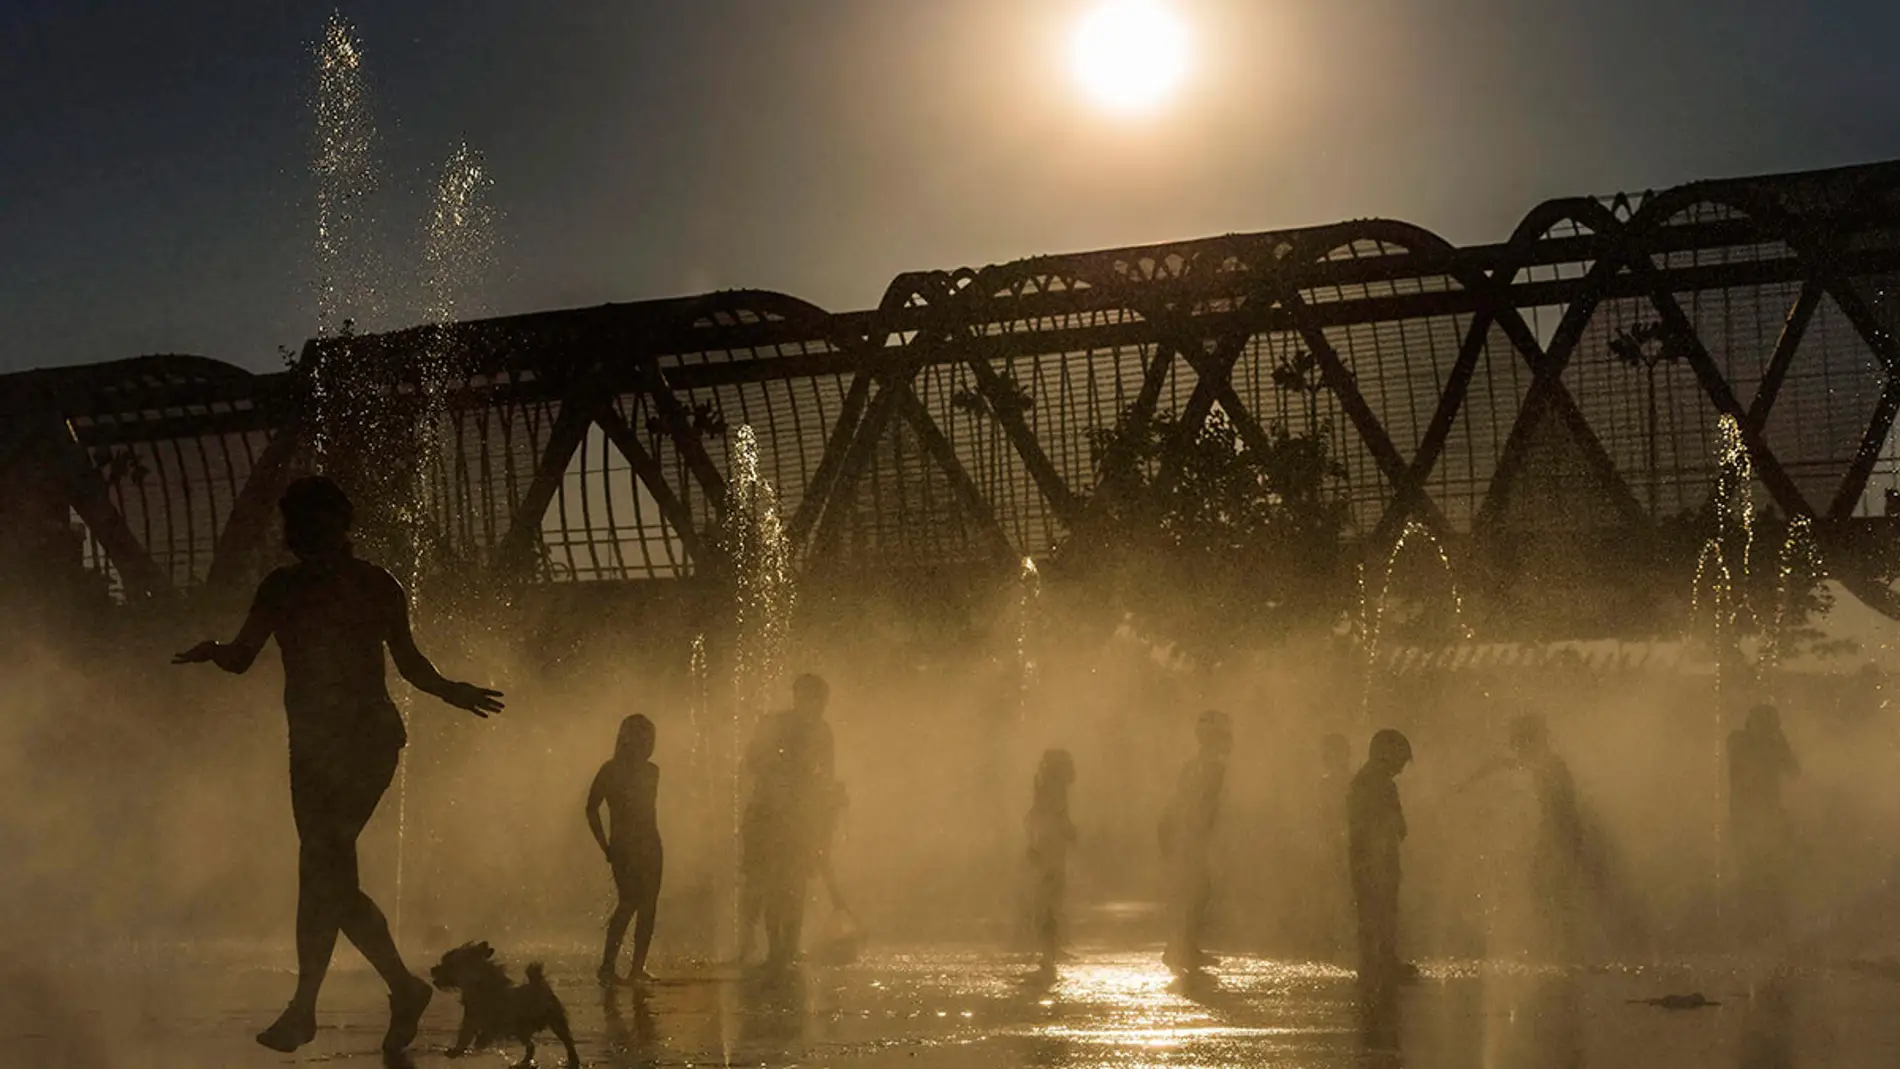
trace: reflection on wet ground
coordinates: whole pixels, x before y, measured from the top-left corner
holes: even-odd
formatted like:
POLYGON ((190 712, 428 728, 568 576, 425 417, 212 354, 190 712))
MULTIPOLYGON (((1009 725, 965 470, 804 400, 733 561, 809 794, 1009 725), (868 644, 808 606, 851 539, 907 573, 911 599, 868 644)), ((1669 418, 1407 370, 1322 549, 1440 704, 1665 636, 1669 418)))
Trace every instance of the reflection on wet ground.
MULTIPOLYGON (((1900 981, 1849 969, 1766 969, 1727 963, 1567 972, 1449 962, 1427 963, 1423 980, 1382 999, 1363 999, 1350 972, 1327 965, 1231 957, 1202 981, 1175 982, 1152 953, 1084 952, 1051 982, 1035 979, 1013 958, 943 949, 872 956, 851 967, 810 969, 795 981, 767 984, 682 965, 646 992, 594 988, 584 951, 545 954, 589 1066, 1017 1066, 1062 1069, 1104 1066, 1284 1066, 1609 1067, 1851 1067, 1900 1065, 1900 981), (1632 1001, 1693 991, 1721 1005, 1673 1010, 1632 1001)), ((139 1066, 162 1069, 295 1063, 375 1066, 384 1009, 373 975, 340 970, 325 993, 324 1026, 316 1042, 292 1058, 253 1046, 249 1034, 270 1019, 291 984, 288 975, 263 967, 258 953, 199 952, 124 954, 109 967, 12 963, 0 1009, 0 1034, 11 1064, 51 1067, 139 1066)), ((438 996, 413 1055, 414 1065, 441 1064, 460 1012, 449 996, 438 996)), ((560 1064, 556 1046, 539 1051, 542 1065, 560 1064)), ((503 1064, 498 1052, 463 1064, 503 1064)))

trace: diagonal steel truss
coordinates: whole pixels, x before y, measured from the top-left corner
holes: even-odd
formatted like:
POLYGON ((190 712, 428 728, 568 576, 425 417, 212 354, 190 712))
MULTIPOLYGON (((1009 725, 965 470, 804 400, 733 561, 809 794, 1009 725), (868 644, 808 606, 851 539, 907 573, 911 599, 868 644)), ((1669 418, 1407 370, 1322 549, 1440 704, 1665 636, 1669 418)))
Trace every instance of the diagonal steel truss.
MULTIPOLYGON (((1564 462, 1605 503, 1569 522, 1607 529, 1651 519, 1631 480, 1666 479, 1678 508, 1696 502, 1712 479, 1708 425, 1715 414, 1738 419, 1766 500, 1784 514, 1815 517, 1840 569, 1854 569, 1876 475, 1900 481, 1890 437, 1900 408, 1900 293, 1900 163, 1763 178, 1701 182, 1634 199, 1571 198, 1539 205, 1505 243, 1460 248, 1413 224, 1377 219, 898 276, 876 310, 833 314, 786 295, 750 290, 457 324, 460 376, 447 393, 443 455, 416 462, 442 537, 485 568, 541 580, 666 578, 715 566, 732 425, 753 424, 798 552, 815 565, 861 569, 899 563, 979 564, 1048 552, 1099 490, 1088 433, 1124 415, 1172 410, 1194 425, 1218 408, 1254 446, 1277 425, 1330 436, 1345 465, 1355 536, 1369 548, 1387 544, 1413 519, 1454 540, 1502 531, 1553 427, 1569 445, 1564 462), (1655 321, 1680 348, 1683 369, 1665 381, 1671 470, 1637 473, 1628 399, 1605 373, 1604 334, 1635 317, 1655 321), (1275 355, 1297 348, 1315 358, 1321 385, 1304 413, 1267 383, 1275 355)), ((441 332, 420 328, 309 345, 294 369, 262 376, 196 357, 154 357, 0 378, 0 439, 28 443, 0 454, 0 471, 58 489, 89 533, 87 565, 111 574, 125 600, 238 589, 267 556, 272 503, 286 480, 307 469, 320 413, 310 394, 318 369, 377 368, 365 381, 401 383, 441 332)), ((1855 584, 1873 603, 1889 600, 1861 575, 1855 584)))

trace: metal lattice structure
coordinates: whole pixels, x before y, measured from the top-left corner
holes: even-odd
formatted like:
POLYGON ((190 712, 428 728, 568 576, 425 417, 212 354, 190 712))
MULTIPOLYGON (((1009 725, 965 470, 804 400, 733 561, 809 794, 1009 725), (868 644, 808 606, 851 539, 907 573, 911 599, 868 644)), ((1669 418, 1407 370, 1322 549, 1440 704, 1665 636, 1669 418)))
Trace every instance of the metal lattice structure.
MULTIPOLYGON (((295 369, 261 376, 199 357, 165 356, 0 377, 0 456, 12 538, 39 552, 77 553, 129 599, 225 585, 256 570, 280 486, 305 466, 323 419, 321 394, 357 380, 415 386, 428 353, 454 352, 438 440, 422 470, 433 523, 459 563, 557 581, 662 579, 690 575, 712 562, 728 464, 726 427, 751 423, 806 564, 858 568, 975 564, 1048 553, 1085 507, 1097 479, 1088 434, 1127 413, 1225 414, 1251 444, 1275 427, 1330 435, 1357 540, 1380 545, 1414 519, 1455 540, 1492 532, 1602 530, 1699 505, 1712 486, 1717 418, 1739 420, 1766 502, 1829 533, 1881 512, 1880 493, 1900 480, 1890 433, 1900 404, 1900 163, 1774 177, 1697 183, 1640 197, 1558 199, 1535 208, 1506 243, 1459 248, 1409 223, 1377 219, 898 276, 876 310, 833 314, 785 294, 745 291, 511 317, 307 344, 295 369), (1670 351, 1656 366, 1654 433, 1646 417, 1649 379, 1610 358, 1631 337, 1662 339, 1670 351), (1290 389, 1274 370, 1304 359, 1312 389, 1290 389)), ((1886 608, 1887 588, 1863 576, 1855 592, 1886 608)))

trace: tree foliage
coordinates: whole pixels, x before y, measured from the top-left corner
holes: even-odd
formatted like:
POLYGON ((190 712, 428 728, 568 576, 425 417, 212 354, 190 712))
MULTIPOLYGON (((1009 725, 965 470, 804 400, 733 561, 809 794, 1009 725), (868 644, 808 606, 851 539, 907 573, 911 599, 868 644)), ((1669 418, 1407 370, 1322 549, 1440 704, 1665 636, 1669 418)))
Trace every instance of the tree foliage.
POLYGON ((1348 511, 1337 486, 1342 472, 1331 457, 1323 425, 1313 434, 1294 434, 1281 425, 1268 428, 1265 443, 1248 444, 1228 417, 1217 410, 1197 427, 1168 412, 1141 418, 1130 408, 1111 427, 1092 430, 1090 441, 1100 487, 1056 555, 1057 566, 1093 585, 1116 613, 1206 659, 1217 660, 1249 640, 1333 621, 1344 604, 1341 542, 1348 511))

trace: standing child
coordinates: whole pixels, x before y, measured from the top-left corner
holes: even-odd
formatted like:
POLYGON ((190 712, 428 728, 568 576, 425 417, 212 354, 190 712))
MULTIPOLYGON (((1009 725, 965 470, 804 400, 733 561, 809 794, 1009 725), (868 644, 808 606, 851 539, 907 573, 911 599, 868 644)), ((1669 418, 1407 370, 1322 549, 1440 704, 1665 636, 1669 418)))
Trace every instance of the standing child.
POLYGON ((608 923, 604 950, 598 976, 603 985, 617 983, 616 962, 629 922, 638 915, 629 981, 636 983, 652 980, 646 969, 662 875, 663 857, 656 816, 658 768, 651 760, 657 735, 651 719, 637 714, 626 717, 620 725, 614 756, 602 765, 591 786, 585 810, 590 828, 611 866, 618 897, 617 906, 608 923), (605 805, 611 829, 603 829, 600 810, 605 805))
POLYGON ((1227 759, 1232 750, 1232 728, 1228 716, 1217 709, 1202 712, 1195 727, 1200 750, 1182 771, 1173 799, 1160 827, 1160 843, 1169 880, 1171 934, 1163 961, 1177 974, 1197 973, 1209 963, 1202 946, 1212 889, 1211 852, 1214 829, 1223 791, 1227 759))
POLYGON ((748 956, 755 917, 763 915, 767 944, 766 975, 782 975, 794 965, 801 947, 804 909, 811 877, 820 871, 838 800, 832 731, 824 717, 829 697, 828 683, 813 673, 794 679, 792 708, 765 717, 748 752, 746 774, 752 786, 742 823, 743 874, 741 962, 748 956))
POLYGON ((1395 777, 1413 760, 1409 739, 1394 729, 1382 729, 1372 737, 1367 762, 1354 777, 1348 790, 1348 826, 1350 865, 1359 932, 1359 979, 1366 986, 1379 989, 1394 981, 1410 978, 1416 971, 1401 959, 1398 951, 1400 846, 1408 833, 1395 777))
POLYGON ((1025 818, 1031 895, 1031 918, 1043 973, 1053 973, 1059 950, 1059 919, 1065 889, 1067 854, 1078 836, 1069 811, 1069 792, 1075 776, 1072 755, 1066 749, 1051 749, 1044 752, 1035 777, 1031 809, 1025 818))

